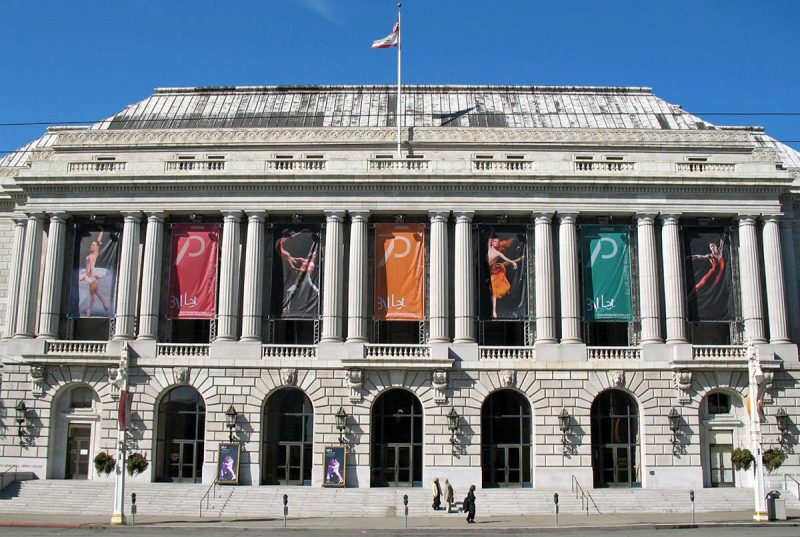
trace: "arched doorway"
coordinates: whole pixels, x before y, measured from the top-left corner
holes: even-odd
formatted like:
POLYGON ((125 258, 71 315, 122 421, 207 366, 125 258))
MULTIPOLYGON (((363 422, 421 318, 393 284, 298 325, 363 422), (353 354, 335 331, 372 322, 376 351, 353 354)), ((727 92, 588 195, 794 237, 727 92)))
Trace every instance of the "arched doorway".
POLYGON ((422 448, 423 444, 423 416, 421 404, 416 396, 409 392, 401 389, 392 389, 381 394, 373 405, 371 423, 371 487, 387 487, 421 486, 423 462, 422 448))
POLYGON ((51 442, 49 462, 50 469, 49 476, 55 479, 89 479, 95 477, 94 467, 91 462, 100 440, 100 421, 102 413, 102 406, 98 395, 92 387, 84 384, 76 383, 65 387, 56 397, 53 402, 50 438, 51 442))
POLYGON ((531 408, 526 398, 514 390, 504 389, 493 393, 485 400, 481 413, 481 459, 483 487, 519 487, 532 485, 531 470, 531 445, 532 431, 531 408))
POLYGON ((703 463, 704 487, 734 487, 738 485, 743 485, 742 481, 750 477, 750 472, 742 471, 738 476, 732 464, 732 453, 735 446, 747 444, 747 437, 744 425, 747 421, 743 401, 739 395, 731 392, 717 390, 709 393, 703 398, 700 407, 702 431, 701 436, 703 449, 701 453, 703 463))
POLYGON ((167 392, 163 397, 159 406, 157 425, 156 460, 156 471, 155 480, 160 481, 185 482, 201 482, 204 456, 205 404, 200 394, 194 388, 187 386, 179 386, 167 392))
POLYGON ((310 485, 313 462, 313 425, 314 411, 310 400, 302 390, 295 388, 282 388, 269 397, 265 406, 263 423, 262 466, 262 483, 273 485, 310 485))
POLYGON ((611 389, 598 395, 591 408, 592 465, 595 487, 632 487, 641 485, 641 463, 638 404, 630 395, 620 390, 611 389))

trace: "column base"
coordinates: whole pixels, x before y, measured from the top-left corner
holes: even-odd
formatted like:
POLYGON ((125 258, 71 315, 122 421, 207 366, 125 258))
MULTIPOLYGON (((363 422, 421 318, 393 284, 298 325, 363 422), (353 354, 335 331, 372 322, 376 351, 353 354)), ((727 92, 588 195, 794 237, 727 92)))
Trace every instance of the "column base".
POLYGON ((127 524, 125 515, 123 514, 116 514, 116 513, 112 515, 110 523, 111 525, 115 525, 117 526, 122 525, 126 525, 127 524))

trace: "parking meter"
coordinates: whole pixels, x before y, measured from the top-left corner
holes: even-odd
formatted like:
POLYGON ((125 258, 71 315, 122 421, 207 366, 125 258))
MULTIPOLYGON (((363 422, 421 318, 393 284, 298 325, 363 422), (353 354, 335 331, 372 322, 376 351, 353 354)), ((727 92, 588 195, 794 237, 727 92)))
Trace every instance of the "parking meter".
POLYGON ((408 495, 404 494, 403 498, 404 508, 404 527, 407 527, 408 519, 408 495))
POLYGON ((558 525, 559 505, 559 497, 558 493, 554 493, 553 498, 553 499, 555 506, 555 522, 556 526, 558 525))
POLYGON ((136 499, 136 493, 131 493, 131 509, 132 521, 132 525, 135 525, 135 516, 137 512, 136 499))
POLYGON ((136 493, 132 493, 131 496, 131 501, 132 505, 135 505, 136 503, 136 493))
POLYGON ((695 522, 695 495, 694 490, 690 490, 689 493, 689 497, 692 504, 692 524, 696 523, 695 522))
POLYGON ((287 524, 288 508, 288 495, 284 493, 283 497, 283 501, 284 509, 283 507, 284 521, 284 526, 285 528, 287 524))

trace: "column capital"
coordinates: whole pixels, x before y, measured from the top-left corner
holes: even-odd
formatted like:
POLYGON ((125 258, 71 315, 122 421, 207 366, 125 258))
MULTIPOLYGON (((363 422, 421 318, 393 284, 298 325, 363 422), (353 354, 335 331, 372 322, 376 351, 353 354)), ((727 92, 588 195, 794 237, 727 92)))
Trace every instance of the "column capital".
POLYGON ((54 212, 48 213, 49 215, 50 220, 63 221, 65 222, 69 217, 70 215, 71 214, 65 211, 56 211, 54 212))
POLYGON ((260 223, 265 222, 266 218, 266 210, 251 209, 247 209, 244 211, 247 216, 249 222, 260 223))
POLYGON ((471 223, 474 216, 474 211, 469 211, 466 210, 462 211, 453 211, 456 218, 456 223, 471 223))
POLYGON ((656 212, 636 212, 635 215, 637 219, 637 223, 654 223, 657 217, 658 213, 656 212))
POLYGON ((741 226, 742 224, 746 225, 754 225, 759 217, 759 215, 750 213, 737 214, 736 218, 741 226))
POLYGON ((46 218, 46 214, 43 212, 33 212, 31 213, 26 213, 26 216, 27 220, 37 220, 42 221, 46 218))
POLYGON ((537 211, 532 213, 532 216, 536 224, 549 224, 552 220, 554 212, 547 212, 537 211))
POLYGON ((345 211, 341 210, 325 210, 324 212, 327 223, 343 223, 345 216, 345 211))
POLYGON ((161 211, 149 211, 145 213, 148 221, 152 221, 159 222, 163 223, 167 217, 168 213, 161 211))
POLYGON ((241 220, 241 211, 237 210, 233 211, 219 211, 223 216, 224 222, 229 223, 239 223, 241 220))
POLYGON ((352 210, 348 212, 352 222, 367 222, 369 218, 370 212, 369 210, 352 210))
POLYGON ((444 223, 448 222, 450 211, 442 211, 429 211, 429 219, 432 224, 437 222, 444 223))
POLYGON ((563 213, 559 212, 558 215, 559 221, 563 224, 572 224, 576 223, 578 214, 575 212, 565 212, 563 213))
POLYGON ((661 220, 664 225, 677 225, 679 222, 682 213, 663 213, 659 216, 661 220))
POLYGON ((132 211, 128 212, 124 211, 120 213, 123 215, 125 222, 140 223, 142 214, 140 211, 132 211))
POLYGON ((765 222, 773 222, 779 224, 782 222, 782 215, 778 214, 770 214, 766 215, 762 215, 762 220, 765 222))

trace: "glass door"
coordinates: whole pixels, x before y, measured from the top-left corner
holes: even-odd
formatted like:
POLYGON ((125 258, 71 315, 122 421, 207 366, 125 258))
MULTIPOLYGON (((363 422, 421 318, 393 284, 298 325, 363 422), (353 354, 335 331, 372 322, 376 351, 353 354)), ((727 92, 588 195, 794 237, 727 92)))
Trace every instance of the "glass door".
POLYGON ((170 444, 169 459, 169 471, 168 476, 171 481, 176 482, 197 482, 200 478, 200 473, 198 470, 202 464, 202 443, 189 440, 175 440, 170 444))
POLYGON ((413 485, 412 480, 412 472, 413 462, 412 446, 409 444, 391 444, 386 446, 384 459, 385 461, 384 473, 386 482, 388 486, 401 487, 409 487, 413 485))
POLYGON ((279 445, 279 454, 278 479, 280 484, 287 485, 304 485, 304 469, 305 463, 304 456, 304 444, 301 442, 281 442, 279 445))
POLYGON ((709 443, 710 481, 711 487, 735 487, 735 474, 732 463, 733 440, 733 431, 727 430, 725 431, 710 431, 709 436, 709 443))
POLYGON ((90 451, 91 426, 87 425, 74 425, 70 424, 68 431, 67 455, 65 478, 69 479, 88 479, 90 451))

